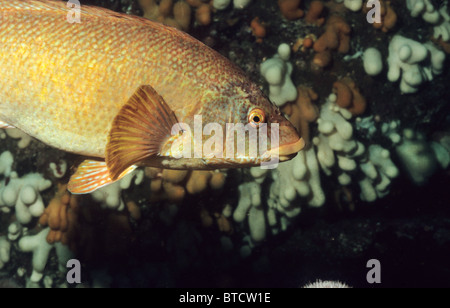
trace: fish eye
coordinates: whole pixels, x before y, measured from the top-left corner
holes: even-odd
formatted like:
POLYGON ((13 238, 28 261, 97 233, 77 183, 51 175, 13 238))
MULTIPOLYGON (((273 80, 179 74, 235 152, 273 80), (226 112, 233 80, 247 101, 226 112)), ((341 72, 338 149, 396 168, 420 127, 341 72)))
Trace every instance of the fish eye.
POLYGON ((249 122, 253 127, 257 127, 261 125, 261 124, 265 122, 265 113, 262 109, 256 108, 252 110, 251 110, 249 114, 248 119, 249 122))

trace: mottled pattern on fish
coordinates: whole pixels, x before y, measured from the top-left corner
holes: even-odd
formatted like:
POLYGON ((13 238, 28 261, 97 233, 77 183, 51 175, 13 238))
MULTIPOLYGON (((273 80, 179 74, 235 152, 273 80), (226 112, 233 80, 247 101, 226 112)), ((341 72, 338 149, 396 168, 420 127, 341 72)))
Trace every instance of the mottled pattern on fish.
POLYGON ((175 113, 179 120, 189 122, 192 115, 203 113, 206 121, 228 116, 233 123, 232 115, 246 113, 246 109, 240 104, 224 104, 231 98, 241 99, 250 95, 261 95, 260 90, 248 82, 243 73, 226 59, 184 33, 138 17, 129 17, 107 10, 82 6, 81 23, 69 23, 66 19, 68 9, 65 2, 54 1, 2 0, 0 4, 0 73, 0 119, 57 148, 90 156, 103 157, 112 121, 120 109, 140 85, 149 84, 162 96, 175 113), (207 106, 204 102, 213 102, 207 106))

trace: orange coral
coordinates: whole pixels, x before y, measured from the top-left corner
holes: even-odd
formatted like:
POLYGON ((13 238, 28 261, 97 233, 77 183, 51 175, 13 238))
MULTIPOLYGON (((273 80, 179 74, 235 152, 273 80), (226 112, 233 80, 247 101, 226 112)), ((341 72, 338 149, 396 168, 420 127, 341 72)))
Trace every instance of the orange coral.
POLYGON ((304 16, 304 11, 299 8, 300 4, 301 4, 301 0, 278 0, 278 4, 282 14, 285 18, 289 20, 293 20, 298 19, 304 16))
POLYGON ((306 37, 303 42, 303 46, 306 48, 312 48, 314 43, 314 40, 310 37, 306 37))
POLYGON ((314 44, 313 48, 317 53, 313 61, 317 66, 324 67, 329 65, 331 61, 331 54, 324 53, 336 50, 340 53, 347 53, 350 48, 350 36, 351 28, 345 21, 342 17, 336 15, 332 15, 328 20, 326 24, 325 31, 314 44))
POLYGON ((195 14, 197 22, 201 25, 209 25, 211 22, 211 6, 208 4, 202 4, 196 9, 196 13, 195 14))
POLYGON ((312 48, 315 40, 316 40, 316 38, 314 34, 308 34, 306 37, 297 39, 297 40, 293 46, 292 49, 295 53, 296 52, 300 49, 303 53, 306 49, 312 48))
POLYGON ((325 51, 317 53, 316 54, 313 59, 313 64, 317 66, 322 68, 328 66, 332 61, 332 56, 330 51, 329 50, 325 50, 325 51))
POLYGON ((167 17, 171 15, 173 6, 173 0, 161 0, 160 3, 159 7, 159 11, 162 16, 167 17))
POLYGON ((345 21, 342 17, 336 15, 329 17, 329 18, 326 24, 326 29, 324 34, 315 42, 314 47, 315 52, 322 52, 326 50, 336 50, 340 53, 348 53, 350 46, 350 36, 351 28, 345 21))
POLYGON ((78 207, 77 196, 71 195, 67 190, 65 185, 59 185, 58 190, 53 199, 52 199, 39 220, 39 224, 43 226, 49 225, 50 231, 47 237, 47 242, 51 243, 60 242, 63 244, 68 245, 71 237, 76 233, 76 223, 78 212, 77 214, 78 207))
POLYGON ((215 221, 216 222, 218 230, 221 232, 225 233, 230 234, 233 232, 233 226, 229 219, 230 218, 225 217, 222 213, 219 213, 215 212, 214 214, 210 214, 207 209, 203 208, 200 211, 200 220, 203 226, 207 228, 209 228, 213 226, 215 221))
MULTIPOLYGON (((397 15, 393 9, 390 4, 392 2, 388 0, 380 0, 380 8, 381 22, 379 23, 374 23, 373 26, 378 29, 380 29, 384 32, 388 32, 390 30, 395 27, 397 20, 397 15)), ((366 15, 369 11, 371 9, 367 7, 367 5, 364 5, 363 11, 366 15)))
POLYGON ((208 187, 208 183, 212 176, 212 173, 209 171, 193 170, 195 171, 192 171, 191 175, 187 181, 186 186, 186 190, 191 194, 197 194, 201 192, 207 188, 208 187))
POLYGON ((186 0, 186 1, 190 6, 195 8, 200 6, 203 3, 202 0, 186 0))
POLYGON ((167 25, 175 27, 184 31, 187 31, 189 28, 191 20, 191 7, 183 0, 178 1, 174 5, 173 0, 161 0, 158 6, 155 0, 139 0, 139 3, 144 12, 144 17, 154 21, 157 21, 167 25))
POLYGON ((145 169, 145 173, 148 177, 152 179, 150 186, 150 189, 152 193, 152 199, 154 200, 167 199, 171 201, 180 201, 184 198, 185 194, 185 190, 183 185, 179 183, 183 181, 187 175, 188 171, 180 170, 164 170, 150 167, 145 169))
POLYGON ((139 0, 139 4, 142 9, 144 13, 144 17, 151 20, 158 20, 159 16, 160 16, 159 7, 155 0, 139 0))
POLYGON ((261 43, 263 38, 266 36, 266 29, 264 24, 260 22, 259 17, 255 17, 251 22, 250 26, 252 30, 253 35, 256 37, 256 42, 261 43))
POLYGON ((431 38, 432 41, 441 46, 444 52, 448 54, 450 54, 450 42, 446 42, 442 40, 442 38, 437 39, 433 38, 431 38))
POLYGON ((197 22, 201 25, 209 25, 211 22, 211 15, 213 10, 212 5, 212 1, 208 0, 186 0, 186 3, 190 6, 195 9, 195 17, 197 22))
POLYGON ((228 233, 229 234, 233 232, 233 228, 231 223, 229 219, 222 214, 216 213, 214 215, 216 219, 217 225, 220 232, 228 233))
POLYGON ((325 8, 323 3, 324 2, 315 0, 311 2, 310 7, 305 17, 305 21, 311 24, 314 24, 320 26, 324 24, 325 20, 326 19, 322 16, 325 8))
POLYGON ((213 172, 212 176, 210 179, 209 184, 212 189, 217 190, 223 188, 223 187, 225 183, 226 177, 225 173, 221 172, 213 172))
POLYGON ((141 212, 139 206, 133 201, 128 201, 126 204, 127 209, 130 214, 130 217, 134 219, 135 220, 140 220, 141 216, 141 212))
POLYGON ((173 15, 176 22, 180 25, 181 29, 186 30, 184 31, 188 30, 191 22, 191 9, 189 5, 184 1, 178 1, 173 7, 173 15))
POLYGON ((333 84, 333 91, 337 96, 336 102, 339 106, 348 110, 354 115, 360 115, 364 113, 366 108, 366 100, 361 94, 355 83, 351 78, 345 77, 338 81, 333 84))
POLYGON ((333 14, 338 14, 342 15, 347 13, 348 9, 345 6, 343 2, 344 1, 339 2, 333 1, 326 1, 324 4, 330 13, 330 15, 333 14))
POLYGON ((152 200, 168 200, 176 202, 181 201, 184 197, 186 193, 193 194, 197 194, 205 190, 209 187, 213 189, 218 189, 222 188, 225 182, 225 174, 218 171, 207 171, 195 170, 191 171, 183 170, 171 170, 148 167, 144 170, 147 176, 152 179, 150 186, 152 193, 152 200))
POLYGON ((308 143, 309 141, 309 124, 313 122, 317 119, 319 115, 319 111, 317 106, 313 102, 317 100, 318 96, 316 92, 312 89, 308 87, 304 86, 297 86, 298 95, 297 100, 293 103, 288 104, 283 107, 282 111, 289 116, 290 121, 297 129, 301 135, 304 140, 308 143))
MULTIPOLYGON (((127 251, 125 246, 129 245, 132 233, 128 218, 128 213, 101 209, 100 204, 93 204, 87 194, 84 198, 79 195, 71 195, 67 190, 67 185, 59 185, 58 190, 41 216, 39 220, 40 225, 49 227, 50 231, 47 237, 47 242, 51 243, 60 242, 69 247, 71 251, 76 252, 80 257, 92 260, 96 258, 102 259, 108 255, 114 257, 118 254, 122 254, 127 251), (81 204, 82 200, 89 201, 89 204, 81 204)), ((136 203, 131 201, 127 203, 127 208, 130 216, 137 220, 140 218, 140 210, 136 203)))

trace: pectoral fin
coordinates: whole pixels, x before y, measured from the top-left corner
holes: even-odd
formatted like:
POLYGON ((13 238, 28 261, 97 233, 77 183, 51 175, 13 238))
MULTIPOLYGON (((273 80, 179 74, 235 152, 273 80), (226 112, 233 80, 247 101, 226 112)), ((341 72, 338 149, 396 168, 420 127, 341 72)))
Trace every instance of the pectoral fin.
POLYGON ((76 172, 71 177, 67 187, 69 191, 73 194, 83 194, 90 193, 102 187, 112 183, 120 179, 126 175, 134 170, 137 166, 131 166, 126 169, 114 180, 111 179, 106 163, 104 161, 84 160, 78 167, 76 172))
POLYGON ((115 180, 129 167, 151 156, 160 154, 161 149, 164 144, 171 136, 172 127, 178 123, 177 119, 174 113, 159 94, 150 85, 144 85, 139 87, 130 99, 121 109, 113 121, 109 136, 105 154, 105 159, 111 179, 115 180))

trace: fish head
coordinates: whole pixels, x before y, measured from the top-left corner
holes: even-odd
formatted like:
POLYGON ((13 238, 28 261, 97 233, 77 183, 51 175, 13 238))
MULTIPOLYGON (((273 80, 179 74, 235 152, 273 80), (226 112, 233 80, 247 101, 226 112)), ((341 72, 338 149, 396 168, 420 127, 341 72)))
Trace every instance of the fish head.
POLYGON ((205 163, 219 167, 255 166, 265 162, 273 161, 274 157, 278 161, 286 161, 292 159, 305 146, 305 142, 299 135, 296 129, 281 112, 263 93, 254 83, 244 82, 239 85, 234 85, 215 95, 210 95, 210 100, 205 102, 201 110, 203 132, 205 133, 202 140, 203 149, 203 156, 205 163), (212 140, 220 135, 223 137, 223 144, 214 143, 214 149, 209 146, 213 144, 212 140), (214 130, 214 137, 210 133, 211 122, 222 131, 218 134, 219 129, 214 130))

